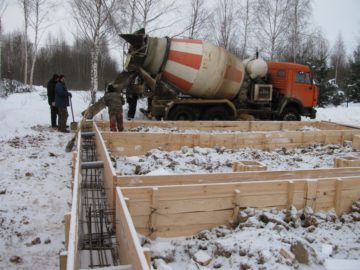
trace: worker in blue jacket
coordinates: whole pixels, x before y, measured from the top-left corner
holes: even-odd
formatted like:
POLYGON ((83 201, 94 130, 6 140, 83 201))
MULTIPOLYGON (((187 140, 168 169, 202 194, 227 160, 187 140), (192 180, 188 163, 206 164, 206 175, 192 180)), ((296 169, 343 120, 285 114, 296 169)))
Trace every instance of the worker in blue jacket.
POLYGON ((72 96, 72 95, 67 89, 65 82, 65 77, 64 75, 60 75, 57 83, 55 87, 55 104, 58 110, 58 131, 66 133, 70 132, 66 129, 66 121, 67 123, 68 113, 67 108, 69 105, 69 100, 72 96))

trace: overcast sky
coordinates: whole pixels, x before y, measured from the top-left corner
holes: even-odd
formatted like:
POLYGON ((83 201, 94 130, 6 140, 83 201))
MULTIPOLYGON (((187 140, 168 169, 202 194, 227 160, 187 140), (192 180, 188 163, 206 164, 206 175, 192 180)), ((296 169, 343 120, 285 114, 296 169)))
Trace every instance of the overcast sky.
MULTIPOLYGON (((352 53, 356 45, 360 40, 360 0, 313 0, 314 26, 320 26, 332 45, 338 34, 341 33, 344 39, 348 53, 352 53)), ((7 0, 8 4, 7 10, 5 12, 2 19, 3 28, 5 33, 10 32, 17 29, 20 30, 22 26, 22 14, 18 4, 18 0, 7 0)), ((49 16, 56 19, 56 24, 50 29, 55 34, 60 33, 65 36, 71 37, 70 31, 71 27, 69 23, 70 19, 69 11, 64 10, 69 6, 65 4, 66 0, 62 0, 60 6, 54 9, 54 11, 49 13, 49 16)))

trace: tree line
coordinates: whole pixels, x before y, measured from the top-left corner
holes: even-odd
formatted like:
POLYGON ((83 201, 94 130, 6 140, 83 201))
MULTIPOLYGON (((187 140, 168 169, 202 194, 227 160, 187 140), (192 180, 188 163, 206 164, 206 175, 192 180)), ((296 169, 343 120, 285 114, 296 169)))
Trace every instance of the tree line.
MULTIPOLYGON (((37 54, 37 61, 33 76, 33 85, 46 85, 47 82, 54 73, 61 74, 65 74, 68 86, 72 89, 80 89, 87 90, 91 88, 90 75, 91 62, 90 49, 90 45, 82 39, 77 38, 72 45, 63 39, 57 39, 50 36, 46 41, 47 45, 40 48, 37 54)), ((20 33, 15 32, 3 36, 2 47, 2 72, 1 77, 16 80, 24 82, 25 62, 23 50, 24 36, 20 33)), ((108 47, 103 45, 97 65, 100 71, 98 78, 99 86, 100 90, 104 89, 104 82, 110 82, 115 78, 118 72, 118 66, 116 60, 110 57, 108 47)), ((32 61, 31 56, 28 61, 32 61)), ((30 43, 29 48, 33 45, 30 43)))
POLYGON ((78 34, 73 44, 69 44, 65 41, 58 38, 48 37, 46 41, 40 39, 41 33, 50 23, 44 15, 50 7, 63 2, 59 0, 17 0, 22 9, 24 24, 24 33, 13 33, 3 36, 3 61, 2 76, 12 77, 26 82, 28 75, 38 84, 43 82, 51 71, 63 72, 67 75, 74 88, 89 89, 95 99, 95 92, 102 87, 103 81, 111 81, 118 71, 115 62, 109 55, 109 44, 115 44, 121 49, 124 41, 119 38, 118 34, 131 32, 144 27, 149 35, 158 36, 181 37, 201 39, 223 47, 243 59, 253 56, 257 50, 265 60, 284 61, 309 65, 313 71, 315 80, 320 87, 319 104, 324 105, 331 103, 337 104, 346 100, 359 101, 359 49, 360 43, 353 55, 347 55, 344 42, 340 33, 332 48, 323 33, 313 22, 312 0, 186 0, 182 1, 166 0, 70 0, 66 4, 78 34), (41 42, 49 45, 41 47, 41 42), (32 29, 31 35, 28 29, 32 29))

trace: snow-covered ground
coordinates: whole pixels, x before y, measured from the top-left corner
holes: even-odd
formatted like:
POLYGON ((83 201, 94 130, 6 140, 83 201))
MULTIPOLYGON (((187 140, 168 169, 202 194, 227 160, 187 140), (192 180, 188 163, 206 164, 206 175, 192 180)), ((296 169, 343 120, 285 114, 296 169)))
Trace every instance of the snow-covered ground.
POLYGON ((319 121, 328 121, 340 123, 357 126, 360 126, 360 103, 350 103, 348 106, 344 104, 338 107, 332 106, 325 108, 317 108, 317 116, 316 120, 319 121))
MULTIPOLYGON (((37 86, 33 92, 16 93, 0 98, 0 253, 0 269, 58 269, 58 254, 64 247, 63 214, 70 210, 71 194, 70 188, 71 170, 71 154, 64 151, 65 146, 72 135, 59 133, 50 127, 50 113, 46 95, 46 89, 37 86)), ((352 104, 348 109, 343 107, 324 109, 319 109, 318 119, 360 125, 360 105, 352 104)), ((89 93, 73 91, 73 102, 76 122, 80 119, 80 112, 84 110, 89 102, 89 93)), ((107 113, 104 109, 97 119, 107 119, 107 113)), ((138 110, 135 119, 144 119, 138 110)), ((146 107, 146 101, 141 101, 140 107, 146 107)), ((72 121, 70 113, 68 124, 72 121)), ((124 106, 124 115, 128 107, 124 106)), ((262 239, 268 242, 268 237, 262 239)))

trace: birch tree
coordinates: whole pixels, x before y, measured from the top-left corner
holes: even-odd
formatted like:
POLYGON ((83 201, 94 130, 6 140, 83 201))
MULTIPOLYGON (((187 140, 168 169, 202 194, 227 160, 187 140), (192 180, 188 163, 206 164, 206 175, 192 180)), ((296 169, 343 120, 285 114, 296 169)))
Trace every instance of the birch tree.
POLYGON ((253 29, 254 21, 253 3, 249 0, 244 0, 244 2, 240 7, 239 13, 240 15, 240 31, 242 39, 241 42, 241 48, 240 55, 239 55, 242 59, 247 57, 247 50, 249 45, 251 33, 253 29))
POLYGON ((256 34, 259 44, 265 44, 265 49, 264 50, 268 52, 268 56, 270 60, 274 60, 277 56, 279 50, 285 39, 285 35, 290 25, 289 12, 291 0, 258 0, 256 4, 256 15, 257 27, 256 34))
POLYGON ((25 62, 24 60, 24 83, 27 84, 28 82, 28 57, 29 59, 28 52, 28 46, 29 48, 28 39, 29 22, 30 10, 30 0, 19 0, 19 3, 22 9, 24 18, 24 50, 23 50, 25 62))
POLYGON ((40 39, 41 41, 42 35, 44 30, 50 26, 50 22, 47 20, 49 11, 52 6, 53 8, 54 2, 47 0, 30 0, 30 15, 29 24, 32 29, 34 34, 32 47, 31 54, 31 61, 30 78, 29 83, 31 88, 33 84, 34 74, 37 59, 39 44, 40 39))
POLYGON ((113 26, 110 19, 115 16, 119 12, 122 2, 118 0, 74 0, 70 2, 72 7, 72 11, 80 32, 85 40, 91 44, 91 103, 95 103, 96 99, 96 92, 98 89, 98 66, 101 42, 108 39, 113 33, 113 26))

